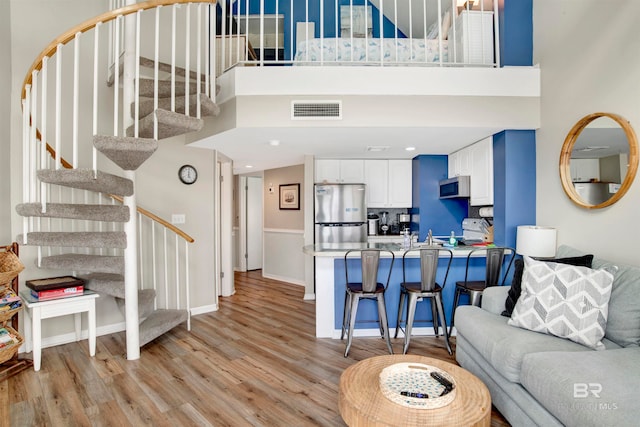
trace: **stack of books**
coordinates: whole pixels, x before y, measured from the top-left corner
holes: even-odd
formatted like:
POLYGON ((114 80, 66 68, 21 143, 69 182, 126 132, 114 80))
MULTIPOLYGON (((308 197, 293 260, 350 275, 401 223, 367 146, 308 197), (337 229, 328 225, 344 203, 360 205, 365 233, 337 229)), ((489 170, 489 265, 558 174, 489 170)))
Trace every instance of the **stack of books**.
POLYGON ((6 312, 17 309, 17 308, 21 307, 21 300, 19 296, 10 288, 7 288, 0 290, 0 313, 6 312))
POLYGON ((32 280, 26 282, 26 286, 30 288, 32 297, 41 301, 67 297, 83 295, 84 291, 84 280, 71 276, 64 276, 60 277, 32 280))

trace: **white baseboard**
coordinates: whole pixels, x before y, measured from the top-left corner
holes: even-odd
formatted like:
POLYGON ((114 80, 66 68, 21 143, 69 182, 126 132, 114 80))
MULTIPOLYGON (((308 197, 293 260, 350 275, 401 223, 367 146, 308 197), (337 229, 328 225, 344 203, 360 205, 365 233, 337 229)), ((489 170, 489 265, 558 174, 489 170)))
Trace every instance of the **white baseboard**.
POLYGON ((301 286, 305 286, 306 285, 304 281, 298 279, 294 279, 287 277, 276 275, 269 274, 265 274, 263 269, 263 277, 274 280, 276 280, 292 284, 301 286))
POLYGON ((315 300, 315 293, 306 294, 306 292, 303 299, 306 300, 315 300))
MULTIPOLYGON (((46 348, 75 342, 77 341, 75 331, 64 334, 51 336, 42 339, 42 349, 46 348)), ((101 326, 96 328, 96 336, 101 336, 121 332, 125 330, 125 323, 123 322, 114 324, 101 326)), ((81 336, 80 340, 88 340, 88 330, 84 328, 81 332, 81 336)), ((26 343, 20 347, 19 352, 22 353, 26 352, 26 343)))
POLYGON ((203 306, 192 308, 191 309, 191 316, 193 316, 218 311, 218 304, 213 304, 209 305, 203 306))

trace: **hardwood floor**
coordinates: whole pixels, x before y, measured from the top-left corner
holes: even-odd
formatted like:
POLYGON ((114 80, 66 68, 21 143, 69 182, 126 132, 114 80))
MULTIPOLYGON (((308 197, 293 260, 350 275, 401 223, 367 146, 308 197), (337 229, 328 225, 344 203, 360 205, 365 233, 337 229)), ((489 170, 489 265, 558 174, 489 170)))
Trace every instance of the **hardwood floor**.
MULTIPOLYGON (((261 278, 261 271, 236 274, 236 295, 220 299, 219 311, 192 318, 192 332, 181 326, 144 347, 140 360, 127 362, 124 353, 124 333, 98 337, 96 357, 90 359, 86 341, 43 349, 42 368, 39 372, 26 371, 0 384, 0 426, 135 426, 142 425, 167 426, 345 426, 338 412, 338 382, 343 369, 370 356, 388 354, 384 340, 377 338, 354 338, 348 359, 343 357, 344 341, 315 338, 314 301, 302 301, 303 287, 261 278)), ((441 338, 413 338, 409 352, 455 362, 447 353, 441 338)), ((509 425, 494 409, 491 426, 509 425)), ((393 340, 395 352, 401 350, 401 340, 393 340)))

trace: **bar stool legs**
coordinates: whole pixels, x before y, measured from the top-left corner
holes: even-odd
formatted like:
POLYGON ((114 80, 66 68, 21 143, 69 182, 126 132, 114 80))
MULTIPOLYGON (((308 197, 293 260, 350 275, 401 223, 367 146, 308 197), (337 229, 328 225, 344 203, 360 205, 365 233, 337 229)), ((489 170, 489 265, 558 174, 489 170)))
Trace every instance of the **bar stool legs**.
MULTIPOLYGON (((347 338, 346 349, 343 357, 347 357, 352 343, 353 333, 355 326, 358 305, 361 297, 358 293, 352 293, 348 292, 345 301, 345 311, 343 319, 343 323, 341 339, 343 339, 346 330, 347 338), (345 325, 348 318, 348 326, 345 325)), ((378 309, 381 337, 386 340, 386 343, 390 354, 394 354, 393 353, 388 326, 388 321, 386 313, 386 307, 384 299, 384 294, 380 293, 376 295, 378 309)))

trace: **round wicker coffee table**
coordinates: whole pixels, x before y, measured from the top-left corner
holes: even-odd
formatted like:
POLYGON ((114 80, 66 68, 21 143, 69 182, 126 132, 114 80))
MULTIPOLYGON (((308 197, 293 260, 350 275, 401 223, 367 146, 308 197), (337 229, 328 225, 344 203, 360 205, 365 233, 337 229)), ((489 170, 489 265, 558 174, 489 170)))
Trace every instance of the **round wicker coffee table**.
POLYGON ((491 399, 487 387, 477 378, 459 366, 437 359, 413 355, 385 355, 362 360, 348 368, 341 374, 339 392, 339 407, 342 418, 350 427, 367 426, 490 426, 491 416, 491 399), (445 371, 455 379, 456 387, 456 398, 448 405, 435 409, 419 409, 409 408, 392 402, 382 394, 379 384, 379 373, 386 367, 397 363, 417 363, 434 366, 445 371))

